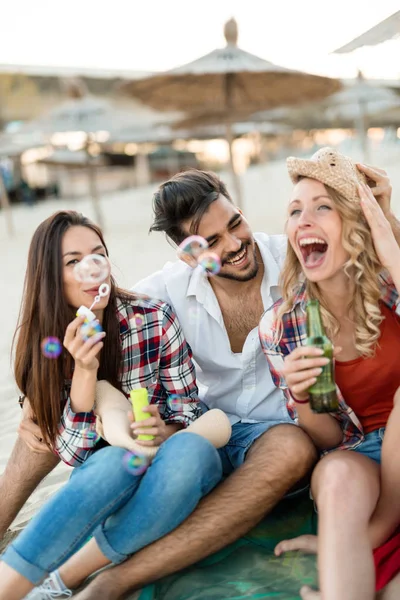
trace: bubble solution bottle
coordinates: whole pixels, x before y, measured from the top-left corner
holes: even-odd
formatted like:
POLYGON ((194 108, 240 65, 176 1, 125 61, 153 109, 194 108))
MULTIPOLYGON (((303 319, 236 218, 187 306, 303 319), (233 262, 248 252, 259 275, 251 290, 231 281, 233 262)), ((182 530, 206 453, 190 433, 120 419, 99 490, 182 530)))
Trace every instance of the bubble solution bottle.
POLYGON ((317 378, 317 380, 308 390, 310 398, 310 408, 315 413, 320 413, 337 412, 339 409, 339 404, 337 396, 334 375, 333 347, 332 343, 326 335, 322 322, 318 300, 309 300, 306 307, 307 319, 307 337, 305 345, 319 348, 324 351, 323 357, 329 358, 330 362, 326 365, 322 367, 322 373, 317 378))
POLYGON ((82 306, 76 311, 76 316, 84 316, 85 320, 81 326, 80 333, 84 341, 86 341, 91 337, 97 334, 102 332, 103 330, 100 324, 97 320, 96 316, 91 310, 84 306, 82 306))
MULTIPOLYGON (((135 419, 135 421, 142 421, 147 419, 151 417, 151 413, 147 412, 145 408, 149 406, 148 393, 146 388, 137 388, 130 391, 130 397, 133 411, 135 419)), ((138 437, 139 440, 153 440, 155 435, 148 434, 139 434, 138 437)))

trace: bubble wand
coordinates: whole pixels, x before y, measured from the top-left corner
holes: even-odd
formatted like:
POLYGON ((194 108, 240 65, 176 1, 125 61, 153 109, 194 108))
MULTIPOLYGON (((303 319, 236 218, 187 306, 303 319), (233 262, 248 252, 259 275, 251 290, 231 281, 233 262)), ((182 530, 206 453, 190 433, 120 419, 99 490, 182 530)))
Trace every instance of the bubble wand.
POLYGON ((99 288, 98 293, 95 297, 90 309, 83 305, 78 309, 76 315, 79 316, 85 316, 85 319, 81 327, 80 331, 82 338, 86 341, 91 337, 97 334, 102 332, 103 330, 95 315, 92 311, 92 309, 96 304, 100 302, 101 298, 107 296, 110 291, 110 286, 104 282, 99 288))

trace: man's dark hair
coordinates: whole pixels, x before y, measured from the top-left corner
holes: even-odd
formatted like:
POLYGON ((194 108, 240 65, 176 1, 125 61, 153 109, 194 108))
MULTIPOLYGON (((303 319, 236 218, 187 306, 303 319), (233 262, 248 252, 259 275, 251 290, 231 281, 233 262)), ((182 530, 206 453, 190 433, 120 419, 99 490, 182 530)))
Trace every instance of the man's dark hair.
POLYGON ((195 169, 191 169, 175 175, 170 179, 162 184, 154 195, 153 202, 154 221, 149 231, 164 231, 171 240, 179 245, 187 236, 182 227, 183 222, 191 220, 190 234, 196 234, 201 219, 212 203, 221 195, 233 202, 224 184, 215 173, 195 169))

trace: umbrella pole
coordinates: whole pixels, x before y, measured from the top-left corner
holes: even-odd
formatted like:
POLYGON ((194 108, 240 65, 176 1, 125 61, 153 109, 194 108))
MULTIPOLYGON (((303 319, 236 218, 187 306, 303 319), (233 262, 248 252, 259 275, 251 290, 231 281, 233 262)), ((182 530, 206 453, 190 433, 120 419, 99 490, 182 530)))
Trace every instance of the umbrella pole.
POLYGON ((233 143, 234 139, 231 122, 226 125, 226 138, 228 143, 229 151, 229 165, 233 183, 235 202, 238 208, 243 208, 243 200, 240 181, 239 176, 235 169, 233 153, 233 143))
POLYGON ((103 229, 104 223, 103 216, 101 210, 99 197, 96 176, 96 167, 92 164, 91 157, 88 151, 88 146, 86 146, 87 164, 88 171, 89 189, 90 195, 92 200, 96 223, 103 229))
POLYGON ((358 137, 359 136, 363 162, 368 163, 369 161, 369 148, 368 127, 367 110, 366 112, 364 103, 360 99, 359 104, 359 116, 357 126, 358 137))
POLYGON ((4 182, 2 175, 0 171, 0 204, 5 218, 7 231, 10 237, 15 233, 12 217, 10 203, 9 198, 4 182))

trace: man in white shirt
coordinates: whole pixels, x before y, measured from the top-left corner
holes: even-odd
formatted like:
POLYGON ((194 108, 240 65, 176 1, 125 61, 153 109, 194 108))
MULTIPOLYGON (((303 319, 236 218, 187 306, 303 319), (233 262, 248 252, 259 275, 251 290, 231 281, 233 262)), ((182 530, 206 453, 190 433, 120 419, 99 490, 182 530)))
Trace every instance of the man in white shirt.
MULTIPOLYGON (((263 518, 311 469, 317 458, 315 449, 307 435, 290 420, 283 397, 273 384, 258 338, 258 324, 263 313, 279 296, 277 285, 280 267, 285 253, 286 242, 284 236, 253 235, 243 215, 233 204, 223 183, 214 174, 192 170, 177 175, 160 187, 154 198, 154 221, 152 230, 165 231, 170 239, 178 244, 189 235, 196 234, 206 238, 212 251, 219 255, 222 267, 218 275, 208 278, 200 267, 192 269, 181 261, 171 264, 137 284, 133 290, 168 301, 176 313, 193 352, 201 397, 209 408, 218 407, 227 413, 233 426, 232 439, 220 453, 226 478, 220 486, 204 499, 194 513, 176 530, 138 553, 128 561, 99 575, 77 598, 81 600, 92 598, 108 600, 120 598, 128 590, 137 589, 154 580, 190 565, 237 539, 263 518)), ((11 467, 22 464, 23 451, 21 445, 15 449, 1 490, 13 505, 27 495, 27 488, 38 482, 51 467, 53 458, 44 457, 28 485, 22 490, 11 467)), ((385 201, 390 201, 390 184, 385 174, 379 174, 378 188, 385 201)), ((28 415, 22 434, 26 441, 40 437, 28 415)), ((6 522, 10 522, 14 509, 6 509, 6 515, 0 521, 0 533, 6 522)))
POLYGON ((316 451, 309 437, 290 420, 282 393, 275 388, 258 338, 258 325, 263 312, 279 297, 278 282, 280 266, 286 250, 286 241, 283 236, 253 235, 245 218, 232 202, 223 183, 213 173, 191 170, 177 175, 160 187, 154 198, 154 221, 152 230, 163 230, 176 245, 192 234, 201 235, 221 260, 221 270, 216 276, 208 277, 200 266, 193 269, 182 261, 166 265, 163 269, 135 285, 133 290, 167 301, 176 313, 193 352, 201 398, 209 408, 219 407, 229 416, 232 426, 232 439, 220 453, 225 475, 231 475, 205 499, 187 521, 171 534, 140 552, 127 562, 98 577, 78 598, 118 598, 129 589, 135 589, 147 581, 185 567, 229 544, 245 533, 254 525, 310 471, 317 458, 316 451))

